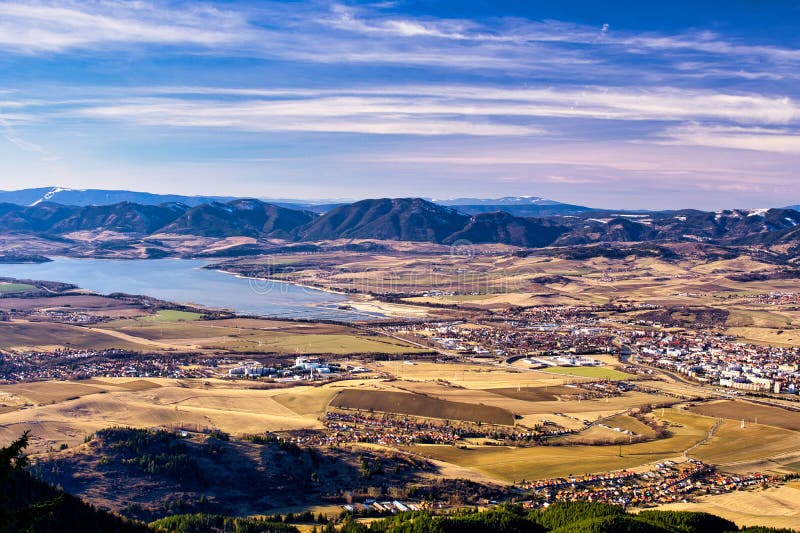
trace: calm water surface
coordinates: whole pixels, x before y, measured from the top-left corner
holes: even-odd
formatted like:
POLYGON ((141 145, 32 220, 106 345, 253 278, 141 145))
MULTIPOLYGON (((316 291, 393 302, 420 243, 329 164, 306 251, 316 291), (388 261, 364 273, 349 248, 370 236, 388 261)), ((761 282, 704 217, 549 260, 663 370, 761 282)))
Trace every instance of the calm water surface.
POLYGON ((144 295, 178 303, 192 303, 210 307, 229 309, 238 313, 287 318, 350 320, 362 320, 379 315, 338 308, 348 301, 345 296, 285 283, 245 279, 217 271, 202 269, 208 262, 201 260, 161 259, 153 260, 122 260, 55 258, 52 262, 39 264, 0 264, 0 276, 71 283, 83 288, 103 294, 115 292, 144 295))

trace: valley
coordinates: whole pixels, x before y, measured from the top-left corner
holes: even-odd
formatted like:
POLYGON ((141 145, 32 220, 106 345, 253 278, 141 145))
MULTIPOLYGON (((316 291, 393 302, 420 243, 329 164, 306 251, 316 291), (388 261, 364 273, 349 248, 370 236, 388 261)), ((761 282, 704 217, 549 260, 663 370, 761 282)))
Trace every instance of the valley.
MULTIPOLYGON (((233 235, 180 235, 195 228, 173 224, 159 239, 162 259, 142 259, 152 237, 134 233, 25 236, 34 243, 51 242, 62 248, 25 249, 25 253, 65 254, 71 257, 13 262, 24 253, 11 246, 0 284, 0 438, 7 442, 29 429, 34 475, 129 519, 151 521, 177 513, 268 514, 290 509, 365 514, 354 503, 387 498, 404 506, 445 510, 495 501, 515 501, 534 506, 595 495, 598 500, 640 507, 688 505, 720 511, 716 503, 744 492, 777 498, 800 472, 796 437, 800 311, 790 232, 772 227, 767 219, 732 213, 716 218, 739 217, 769 244, 742 244, 722 233, 706 242, 668 237, 579 244, 573 219, 570 239, 552 236, 559 218, 520 228, 551 243, 532 246, 492 235, 488 244, 450 236, 475 236, 486 221, 453 212, 450 219, 421 201, 399 205, 406 219, 380 212, 385 203, 359 205, 356 220, 310 213, 308 228, 278 237, 231 226, 233 235), (97 253, 116 238, 126 243, 111 254, 97 253), (124 486, 113 480, 122 473, 137 482, 124 486), (399 224, 399 233, 385 233, 387 219, 399 224), (619 487, 616 494, 600 488, 610 480, 619 487), (270 487, 250 494, 248 483, 270 487), (153 457, 144 469, 138 457, 153 457), (187 477, 181 467, 202 473, 187 477)), ((5 231, 3 239, 23 239, 21 232, 5 231)), ((202 216, 220 216, 222 203, 202 216)))

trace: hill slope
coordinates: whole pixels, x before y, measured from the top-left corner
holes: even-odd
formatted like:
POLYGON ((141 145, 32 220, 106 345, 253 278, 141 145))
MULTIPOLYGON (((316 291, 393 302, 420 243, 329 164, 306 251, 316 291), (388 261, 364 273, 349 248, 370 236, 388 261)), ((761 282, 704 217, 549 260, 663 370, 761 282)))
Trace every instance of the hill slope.
POLYGON ((159 229, 158 233, 191 234, 212 237, 242 236, 257 237, 268 235, 274 237, 288 237, 289 232, 315 219, 316 215, 310 212, 289 209, 272 205, 256 200, 243 199, 224 203, 215 202, 194 207, 184 212, 176 219, 159 229))
POLYGON ((464 228, 447 237, 443 242, 450 244, 460 241, 466 241, 477 244, 486 243, 501 243, 526 247, 540 247, 550 245, 559 237, 569 231, 568 227, 548 219, 520 218, 501 211, 473 216, 464 228))
POLYGON ((297 238, 304 240, 330 240, 342 238, 357 239, 377 239, 434 242, 442 242, 445 238, 462 229, 468 222, 470 218, 451 209, 417 198, 364 200, 336 208, 296 231, 297 238))
POLYGON ((32 207, 0 203, 0 233, 60 239, 84 239, 85 235, 72 235, 78 232, 102 233, 107 232, 141 238, 157 234, 192 235, 214 238, 241 237, 303 241, 358 239, 427 242, 450 244, 464 241, 477 244, 493 243, 524 247, 577 246, 607 242, 697 242, 727 245, 768 246, 780 244, 800 245, 800 212, 788 209, 704 211, 690 210, 644 213, 621 213, 594 211, 567 216, 517 217, 503 210, 470 215, 418 198, 383 198, 336 206, 321 215, 308 211, 278 206, 253 199, 239 199, 224 203, 213 202, 192 207, 179 203, 147 205, 128 202, 97 206, 68 206, 44 201, 32 207))

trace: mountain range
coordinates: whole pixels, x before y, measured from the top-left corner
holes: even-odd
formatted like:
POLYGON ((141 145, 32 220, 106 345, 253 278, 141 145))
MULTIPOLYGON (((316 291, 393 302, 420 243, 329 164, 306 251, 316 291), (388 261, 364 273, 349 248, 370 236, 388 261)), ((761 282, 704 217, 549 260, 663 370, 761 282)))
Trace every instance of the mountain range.
MULTIPOLYGON (((167 203, 179 203, 192 207, 215 202, 223 203, 244 198, 229 196, 192 196, 129 191, 124 190, 84 189, 74 189, 59 187, 44 187, 10 191, 0 191, 0 203, 8 203, 31 206, 46 202, 75 206, 101 206, 127 202, 148 205, 157 205, 167 203)), ((506 197, 496 199, 462 198, 442 200, 428 200, 439 205, 453 207, 462 213, 468 215, 502 210, 518 216, 534 216, 567 215, 590 210, 590 208, 568 204, 532 196, 506 197)), ((328 200, 311 201, 303 200, 261 198, 261 200, 280 207, 323 213, 351 202, 328 200)))
POLYGON ((346 239, 363 239, 428 242, 444 244, 471 243, 494 243, 525 247, 584 245, 605 242, 702 242, 719 244, 748 245, 791 243, 800 243, 800 212, 788 209, 732 210, 716 212, 689 210, 633 214, 586 210, 576 215, 523 217, 500 210, 467 215, 455 206, 442 206, 420 198, 369 199, 333 207, 323 214, 301 209, 294 209, 253 199, 208 202, 192 206, 177 201, 153 205, 125 202, 108 205, 64 205, 50 201, 35 202, 35 205, 0 204, 0 233, 68 239, 80 232, 121 234, 138 237, 166 234, 221 238, 238 236, 289 241, 316 241, 346 239))

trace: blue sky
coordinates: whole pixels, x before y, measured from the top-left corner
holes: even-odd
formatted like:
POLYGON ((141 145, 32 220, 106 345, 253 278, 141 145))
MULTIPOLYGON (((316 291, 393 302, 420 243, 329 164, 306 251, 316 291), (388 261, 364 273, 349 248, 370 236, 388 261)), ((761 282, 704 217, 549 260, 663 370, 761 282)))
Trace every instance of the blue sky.
POLYGON ((698 2, 504 2, 292 2, 0 1, 0 158, 4 161, 0 189, 55 185, 77 188, 120 188, 160 192, 306 198, 435 197, 534 195, 587 205, 622 208, 697 208, 762 207, 800 203, 800 2, 760 1, 698 2))

